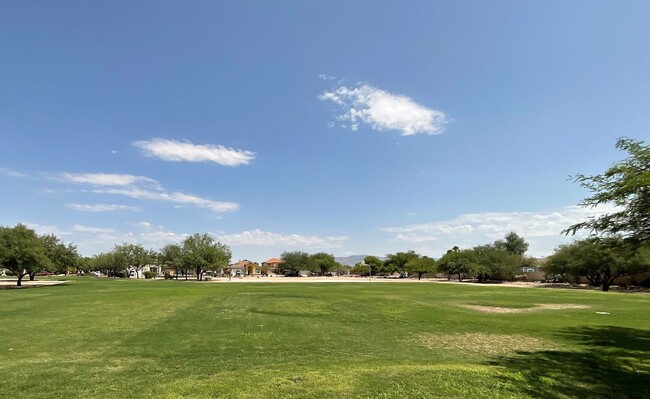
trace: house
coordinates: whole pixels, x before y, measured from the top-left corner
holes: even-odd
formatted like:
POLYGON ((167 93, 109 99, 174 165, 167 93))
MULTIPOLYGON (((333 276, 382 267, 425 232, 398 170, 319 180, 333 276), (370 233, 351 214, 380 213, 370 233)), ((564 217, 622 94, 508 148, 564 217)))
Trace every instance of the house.
POLYGON ((260 274, 259 265, 255 262, 250 261, 245 259, 230 265, 226 272, 227 274, 228 270, 235 275, 253 275, 260 274))
POLYGON ((270 258, 263 262, 262 263, 260 267, 261 270, 263 275, 268 275, 273 273, 277 273, 279 266, 285 262, 281 260, 276 258, 270 258))

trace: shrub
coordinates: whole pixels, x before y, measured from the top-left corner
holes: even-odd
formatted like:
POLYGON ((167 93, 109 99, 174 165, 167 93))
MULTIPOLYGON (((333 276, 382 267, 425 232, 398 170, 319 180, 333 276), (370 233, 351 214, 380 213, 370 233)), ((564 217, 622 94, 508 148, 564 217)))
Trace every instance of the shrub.
POLYGON ((145 271, 144 274, 145 279, 151 279, 155 278, 156 274, 156 273, 149 271, 145 271))
POLYGON ((545 278, 544 276, 543 282, 548 283, 565 283, 569 282, 569 279, 567 275, 563 274, 554 274, 546 273, 545 278))
POLYGON ((119 278, 126 278, 127 276, 125 272, 123 271, 119 271, 114 274, 114 277, 119 278))

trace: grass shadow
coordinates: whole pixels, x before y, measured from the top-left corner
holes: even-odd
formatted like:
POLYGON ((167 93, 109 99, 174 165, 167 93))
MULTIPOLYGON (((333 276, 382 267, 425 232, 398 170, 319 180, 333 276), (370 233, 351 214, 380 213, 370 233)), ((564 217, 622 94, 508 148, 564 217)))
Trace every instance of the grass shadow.
POLYGON ((590 398, 650 398, 650 331, 638 329, 608 326, 568 328, 558 332, 558 336, 575 342, 583 350, 569 351, 553 351, 521 352, 514 356, 500 357, 489 362, 490 365, 502 367, 507 370, 498 377, 518 391, 535 398, 556 399, 571 397, 590 398))

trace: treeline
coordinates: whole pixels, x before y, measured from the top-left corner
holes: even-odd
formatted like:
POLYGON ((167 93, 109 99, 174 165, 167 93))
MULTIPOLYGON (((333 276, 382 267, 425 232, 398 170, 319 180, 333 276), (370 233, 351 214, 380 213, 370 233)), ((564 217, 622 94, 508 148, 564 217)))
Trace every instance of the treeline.
POLYGON ((522 266, 535 266, 535 259, 523 256, 528 248, 528 243, 514 232, 509 232, 503 240, 499 240, 489 244, 478 246, 468 249, 462 249, 454 247, 438 260, 425 256, 421 256, 413 251, 401 252, 387 255, 385 261, 373 256, 366 257, 363 262, 354 266, 352 270, 353 274, 380 276, 385 276, 397 273, 400 277, 415 276, 419 279, 426 275, 442 274, 449 278, 456 277, 460 281, 469 278, 476 278, 480 282, 490 280, 510 280, 520 273, 522 266))

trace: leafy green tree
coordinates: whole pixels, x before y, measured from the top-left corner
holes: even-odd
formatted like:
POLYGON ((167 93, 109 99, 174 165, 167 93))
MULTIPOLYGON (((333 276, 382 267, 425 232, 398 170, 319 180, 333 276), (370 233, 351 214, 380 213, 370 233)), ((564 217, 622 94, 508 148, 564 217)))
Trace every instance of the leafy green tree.
POLYGON ((0 227, 0 267, 8 269, 18 277, 17 286, 21 286, 23 278, 27 275, 46 269, 50 265, 50 261, 46 255, 46 252, 42 242, 33 230, 21 224, 19 224, 12 228, 4 227, 0 227))
POLYGON ((590 176, 577 173, 572 179, 592 194, 579 203, 580 206, 592 208, 604 204, 610 204, 616 206, 615 210, 599 216, 589 218, 585 221, 572 225, 565 230, 564 234, 574 234, 583 229, 597 235, 618 235, 638 243, 650 240, 650 146, 641 141, 625 138, 619 138, 616 144, 616 148, 629 153, 627 158, 614 164, 602 174, 590 176))
POLYGON ((514 232, 510 232, 506 235, 504 240, 499 240, 494 243, 494 247, 505 251, 512 255, 523 256, 528 249, 529 245, 522 236, 521 237, 514 232))
POLYGON ((437 264, 435 260, 426 256, 411 259, 404 265, 404 269, 411 275, 417 275, 419 281, 422 277, 422 276, 426 274, 432 274, 436 272, 437 268, 437 264))
MULTIPOLYGON (((46 256, 50 259, 50 271, 57 273, 64 273, 66 274, 71 271, 75 271, 80 261, 80 257, 74 244, 65 245, 55 234, 46 234, 39 237, 42 242, 45 249, 46 256)), ((30 280, 33 280, 34 275, 30 273, 30 280)))
POLYGON ((92 268, 97 271, 109 277, 114 277, 118 275, 118 273, 123 272, 124 268, 115 258, 115 254, 112 250, 111 252, 101 253, 96 255, 92 257, 91 262, 92 268))
POLYGON ((405 252, 398 252, 394 254, 388 254, 384 263, 384 272, 387 274, 391 274, 397 272, 402 276, 404 276, 406 272, 405 265, 411 260, 418 258, 418 254, 411 250, 405 252))
POLYGON ((576 241, 572 243, 562 245, 556 249, 555 253, 549 258, 544 267, 546 273, 567 275, 586 278, 592 286, 601 287, 603 291, 608 291, 615 279, 619 277, 633 275, 650 270, 650 251, 646 245, 642 247, 618 237, 599 238, 595 237, 576 241))
POLYGON ((475 273, 479 282, 482 282, 489 279, 494 279, 499 280, 508 279, 515 275, 523 261, 523 257, 510 251, 507 247, 498 244, 498 241, 491 245, 485 245, 477 246, 472 249, 474 253, 476 261, 475 273))
POLYGON ((172 243, 164 246, 161 250, 159 254, 159 263, 162 265, 174 268, 176 272, 175 273, 177 279, 179 275, 184 275, 187 280, 188 270, 182 261, 182 246, 176 243, 172 243))
POLYGON ((337 263, 334 256, 325 252, 321 252, 311 255, 311 262, 310 262, 313 272, 320 273, 321 275, 325 275, 336 267, 337 263))
POLYGON ((139 278, 140 271, 145 266, 152 262, 151 253, 140 244, 132 244, 124 243, 120 245, 116 245, 113 250, 114 254, 114 258, 119 265, 121 265, 128 278, 132 269, 135 273, 137 278, 139 278))
POLYGON ((278 272, 282 274, 294 276, 299 276, 301 270, 312 270, 312 258, 308 253, 300 251, 291 251, 287 252, 283 252, 281 256, 281 260, 285 263, 281 263, 278 267, 278 272))
POLYGON ((367 256, 362 260, 365 265, 360 265, 355 274, 366 275, 371 272, 373 276, 384 274, 387 274, 385 267, 384 261, 375 256, 367 256))
POLYGON ((470 249, 461 250, 457 247, 455 247, 448 251, 438 262, 438 270, 450 277, 456 274, 459 282, 464 278, 474 274, 478 266, 475 253, 470 249))
POLYGON ((232 255, 230 249, 227 245, 217 242, 208 234, 200 234, 196 233, 188 237, 183 241, 181 262, 183 266, 195 271, 197 280, 202 280, 204 272, 220 269, 228 266, 232 255))

